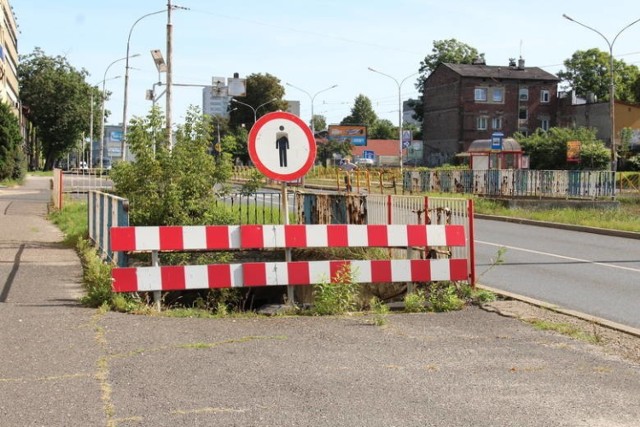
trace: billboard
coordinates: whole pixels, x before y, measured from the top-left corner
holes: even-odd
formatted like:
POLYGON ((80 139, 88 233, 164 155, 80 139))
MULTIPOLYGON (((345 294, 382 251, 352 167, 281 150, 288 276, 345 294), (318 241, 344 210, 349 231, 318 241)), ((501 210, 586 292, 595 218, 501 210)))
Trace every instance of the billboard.
POLYGON ((577 140, 573 140, 571 141, 567 141, 567 162, 580 162, 581 142, 577 140))
POLYGON ((337 142, 349 142, 355 146, 367 146, 367 126, 337 125, 329 125, 328 130, 329 136, 328 134, 329 140, 337 142))

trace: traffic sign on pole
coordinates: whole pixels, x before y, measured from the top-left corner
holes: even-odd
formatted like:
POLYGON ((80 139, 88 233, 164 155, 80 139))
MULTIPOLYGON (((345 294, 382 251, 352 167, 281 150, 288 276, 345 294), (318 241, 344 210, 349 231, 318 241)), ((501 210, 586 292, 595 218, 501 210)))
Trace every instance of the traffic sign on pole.
POLYGON ((252 127, 248 137, 248 149, 250 157, 256 168, 266 176, 272 179, 282 181, 292 181, 304 176, 314 164, 316 153, 315 139, 309 128, 299 117, 287 112, 272 112, 261 117, 252 127))

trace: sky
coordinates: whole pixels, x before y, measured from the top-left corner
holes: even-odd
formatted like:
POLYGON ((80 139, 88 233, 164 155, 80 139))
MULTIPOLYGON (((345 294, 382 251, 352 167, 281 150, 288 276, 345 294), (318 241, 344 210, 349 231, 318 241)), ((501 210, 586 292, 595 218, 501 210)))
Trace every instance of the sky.
MULTIPOLYGON (((485 55, 487 65, 508 65, 509 59, 523 57, 527 66, 537 66, 555 75, 575 51, 596 48, 608 52, 609 46, 602 36, 562 17, 563 13, 595 29, 612 43, 620 30, 640 17, 640 1, 620 0, 604 3, 600 0, 538 0, 534 2, 514 0, 299 0, 171 0, 176 5, 190 9, 172 11, 173 37, 173 83, 210 86, 213 77, 232 77, 235 72, 242 77, 258 73, 275 75, 286 89, 285 99, 301 101, 301 118, 308 122, 311 116, 311 97, 315 95, 313 103, 314 114, 325 115, 329 124, 337 124, 350 113, 355 98, 361 94, 369 98, 378 117, 398 123, 398 97, 400 92, 403 100, 418 96, 415 84, 420 63, 432 50, 434 40, 454 39, 472 46, 485 55), (369 66, 389 76, 369 71, 369 66)), ((160 49, 166 58, 167 0, 10 0, 19 26, 18 54, 27 55, 39 46, 49 56, 64 55, 73 67, 89 71, 88 84, 103 84, 112 94, 105 107, 112 112, 107 124, 121 124, 123 116, 125 60, 128 34, 131 30, 130 55, 141 55, 130 59, 127 117, 145 116, 152 104, 144 96, 159 77, 150 53, 151 49, 160 49), (163 10, 156 14, 137 20, 145 15, 163 10)), ((623 31, 614 42, 613 49, 615 58, 640 66, 640 22, 623 31)), ((202 106, 202 89, 198 87, 173 87, 172 122, 181 123, 189 105, 202 106)))

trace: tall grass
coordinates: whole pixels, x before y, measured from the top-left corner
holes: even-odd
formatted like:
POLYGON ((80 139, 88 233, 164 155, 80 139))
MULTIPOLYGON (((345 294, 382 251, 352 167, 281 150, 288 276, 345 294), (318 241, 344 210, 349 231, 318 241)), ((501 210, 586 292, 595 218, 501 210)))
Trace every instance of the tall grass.
POLYGON ((62 210, 55 211, 50 214, 50 220, 65 234, 64 243, 74 248, 78 245, 79 240, 87 236, 88 230, 88 212, 87 203, 66 199, 62 210))

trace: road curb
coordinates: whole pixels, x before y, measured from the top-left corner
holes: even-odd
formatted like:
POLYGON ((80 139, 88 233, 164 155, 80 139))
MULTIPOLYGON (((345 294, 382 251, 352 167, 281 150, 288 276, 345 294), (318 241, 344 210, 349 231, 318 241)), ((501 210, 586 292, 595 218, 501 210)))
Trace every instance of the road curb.
POLYGON ((493 293, 502 297, 519 301, 538 307, 542 308, 561 314, 569 316, 593 323, 620 332, 640 338, 640 329, 635 328, 614 322, 595 316, 590 315, 573 310, 563 308, 553 304, 548 303, 532 298, 486 286, 477 284, 476 287, 493 293))

